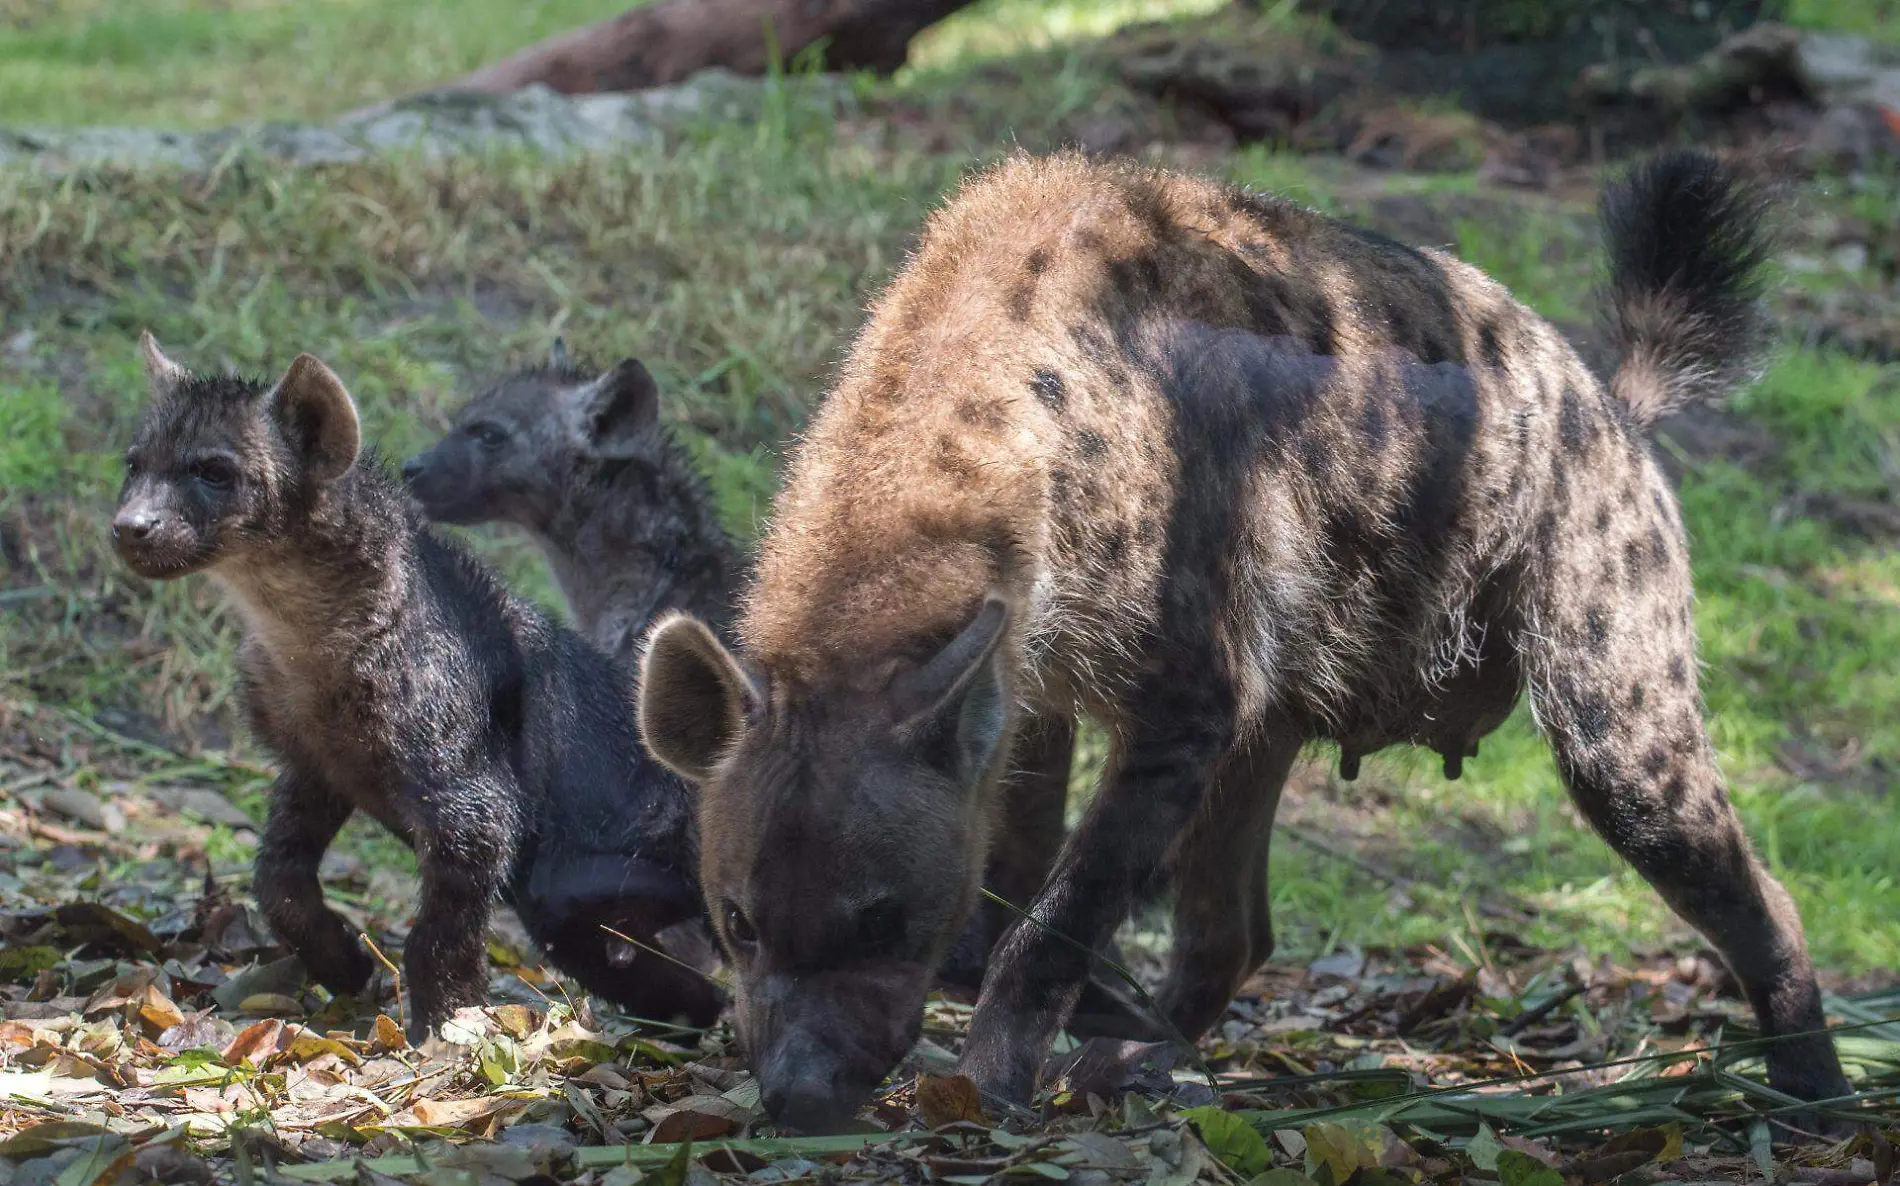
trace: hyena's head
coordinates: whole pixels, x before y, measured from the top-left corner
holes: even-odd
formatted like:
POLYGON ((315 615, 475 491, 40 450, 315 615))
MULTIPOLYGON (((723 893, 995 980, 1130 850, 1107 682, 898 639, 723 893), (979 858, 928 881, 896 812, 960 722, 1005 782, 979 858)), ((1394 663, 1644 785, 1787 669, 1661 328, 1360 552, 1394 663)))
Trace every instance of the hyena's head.
POLYGON ((858 673, 834 686, 808 686, 727 651, 708 627, 682 614, 663 619, 652 633, 641 667, 640 723, 650 751, 698 786, 704 897, 736 978, 739 1029, 769 1111, 781 1122, 816 1133, 840 1128, 916 1043, 926 991, 975 902, 987 853, 993 794, 1011 725, 1007 604, 990 597, 958 633, 904 660, 868 656, 858 673))
POLYGON ((139 342, 153 398, 125 455, 126 475, 111 528, 115 549, 129 568, 149 579, 175 578, 241 558, 249 549, 276 539, 321 490, 351 470, 360 449, 359 417, 349 395, 336 375, 313 356, 299 355, 274 385, 234 376, 198 376, 168 358, 148 331, 139 342))
POLYGON ((448 433, 431 448, 409 459, 401 468, 404 481, 431 520, 455 524, 508 522, 533 529, 545 526, 561 509, 574 476, 582 467, 603 462, 641 460, 664 449, 663 435, 658 429, 658 390, 643 364, 627 358, 603 373, 582 369, 570 362, 563 343, 557 339, 546 366, 522 369, 483 389, 458 412, 448 433))

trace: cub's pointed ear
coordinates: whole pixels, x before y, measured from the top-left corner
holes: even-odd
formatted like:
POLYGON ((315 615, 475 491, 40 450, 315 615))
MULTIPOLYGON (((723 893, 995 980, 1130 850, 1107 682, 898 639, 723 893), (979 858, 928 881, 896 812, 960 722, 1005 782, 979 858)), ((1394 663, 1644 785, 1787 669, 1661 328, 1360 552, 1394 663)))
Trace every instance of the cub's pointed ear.
POLYGON ((634 455, 639 438, 657 422, 659 393, 654 379, 640 361, 628 357, 592 382, 572 391, 571 401, 574 432, 583 448, 597 457, 623 459, 634 455))
POLYGON ((190 377, 188 371, 165 354, 150 330, 142 330, 139 340, 139 349, 148 377, 152 393, 156 397, 168 396, 190 377))
POLYGON ((764 691, 704 623, 680 612, 664 616, 651 631, 639 666, 638 719, 643 741, 654 757, 690 781, 705 781, 765 703, 764 691))
POLYGON ((563 337, 557 336, 551 345, 549 352, 547 365, 554 370, 566 370, 570 365, 569 354, 563 337))
POLYGON ((268 396, 268 404, 280 430, 311 478, 322 485, 342 477, 353 466, 361 447, 360 426, 354 402, 339 378, 322 362, 307 353, 296 357, 268 396))
POLYGON ((899 676, 892 687, 901 738, 937 751, 963 782, 972 783, 988 770, 1002 745, 1009 720, 1009 691, 1003 642, 1012 616, 1008 602, 991 594, 963 630, 924 665, 899 676))

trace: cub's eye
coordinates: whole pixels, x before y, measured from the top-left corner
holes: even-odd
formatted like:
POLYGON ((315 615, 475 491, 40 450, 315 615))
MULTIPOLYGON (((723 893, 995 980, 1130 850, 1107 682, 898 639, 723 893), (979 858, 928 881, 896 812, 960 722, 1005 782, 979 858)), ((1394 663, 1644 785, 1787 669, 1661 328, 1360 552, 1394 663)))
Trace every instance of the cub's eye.
POLYGON ((490 424, 479 424, 471 427, 469 431, 484 450, 491 451, 499 450, 506 441, 506 434, 497 426, 490 424))
POLYGON ((225 489, 231 486, 238 476, 236 466, 228 460, 220 458, 203 458, 192 463, 189 472, 194 479, 205 486, 214 489, 225 489))
POLYGON ((866 907, 859 912, 857 922, 859 941, 868 948, 878 949, 892 948, 902 941, 905 931, 905 914, 901 903, 887 899, 866 907))
POLYGON ((728 902, 725 909, 725 922, 727 934, 734 942, 749 946, 756 943, 758 939, 756 930, 742 909, 735 904, 728 902))

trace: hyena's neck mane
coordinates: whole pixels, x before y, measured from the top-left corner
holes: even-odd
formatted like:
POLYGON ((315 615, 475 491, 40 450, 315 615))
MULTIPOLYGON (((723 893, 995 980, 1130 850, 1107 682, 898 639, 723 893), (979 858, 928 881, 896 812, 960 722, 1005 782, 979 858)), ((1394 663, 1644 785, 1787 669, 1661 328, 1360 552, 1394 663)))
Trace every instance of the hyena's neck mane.
POLYGON ((738 549, 721 521, 711 489, 687 452, 666 427, 656 427, 649 453, 635 460, 587 458, 578 465, 550 521, 530 529, 556 573, 562 590, 577 615, 589 623, 610 612, 637 619, 641 625, 668 609, 682 609, 724 630, 731 624, 733 595, 741 568, 738 549))

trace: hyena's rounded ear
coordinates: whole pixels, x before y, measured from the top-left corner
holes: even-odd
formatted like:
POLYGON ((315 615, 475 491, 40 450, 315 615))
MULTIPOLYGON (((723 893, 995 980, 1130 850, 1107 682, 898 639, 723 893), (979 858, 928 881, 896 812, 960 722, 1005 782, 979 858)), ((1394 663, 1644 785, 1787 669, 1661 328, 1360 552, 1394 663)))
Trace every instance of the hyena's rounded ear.
POLYGON ((638 687, 638 721, 643 741, 653 756, 686 779, 698 783, 707 779, 750 722, 756 720, 764 705, 765 691, 705 624, 685 614, 675 613, 663 617, 651 631, 640 664, 638 687))
POLYGON ((267 398, 272 416, 310 478, 321 484, 332 482, 346 474, 354 464, 361 447, 360 423, 354 403, 340 379, 322 362, 310 354, 301 354, 292 362, 267 398))
POLYGON ((189 376, 188 371, 165 354, 153 334, 148 329, 140 331, 139 350, 154 397, 172 394, 189 376))
POLYGON ((987 597, 969 623, 926 663, 897 677, 892 689, 900 738, 937 752, 961 779, 971 783, 989 768, 1000 749, 1008 723, 1009 694, 1004 643, 1012 614, 1008 601, 994 594, 987 597))
POLYGON ((591 383, 576 390, 574 396, 574 426, 584 448, 599 457, 623 459, 634 455, 640 438, 657 423, 659 395, 656 382, 641 362, 627 357, 591 383))
POLYGON ((558 371, 568 369, 571 364, 569 354, 563 337, 556 336, 551 345, 548 357, 548 368, 558 371))

